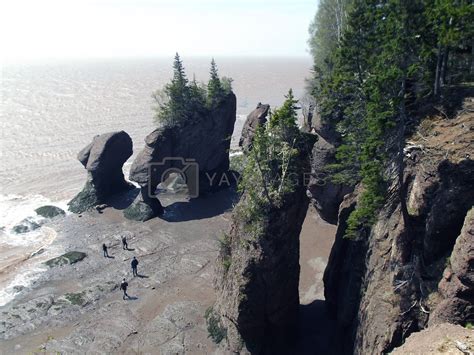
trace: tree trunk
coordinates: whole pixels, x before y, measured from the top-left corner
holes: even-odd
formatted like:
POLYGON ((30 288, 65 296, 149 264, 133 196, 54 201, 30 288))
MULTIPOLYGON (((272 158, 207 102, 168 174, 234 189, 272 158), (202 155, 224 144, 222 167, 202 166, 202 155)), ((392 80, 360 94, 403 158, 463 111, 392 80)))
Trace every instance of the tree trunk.
POLYGON ((406 200, 406 194, 407 196, 406 187, 404 181, 404 174, 405 168, 404 153, 406 124, 407 120, 406 113, 405 101, 406 85, 406 76, 402 82, 402 86, 400 92, 401 101, 400 108, 400 114, 398 132, 398 141, 397 164, 398 186, 398 191, 403 219, 404 223, 407 228, 409 227, 409 215, 406 200))
POLYGON ((440 43, 438 44, 437 53, 437 61, 435 74, 434 91, 434 96, 439 96, 440 90, 440 78, 442 59, 442 48, 440 43))
MULTIPOLYGON (((470 74, 471 76, 474 75, 474 41, 472 41, 471 44, 471 48, 470 65, 470 74)), ((471 79, 472 81, 472 76, 471 79)))
POLYGON ((441 87, 447 84, 446 82, 446 78, 448 66, 449 50, 450 49, 446 47, 443 54, 443 58, 442 63, 440 77, 441 87))

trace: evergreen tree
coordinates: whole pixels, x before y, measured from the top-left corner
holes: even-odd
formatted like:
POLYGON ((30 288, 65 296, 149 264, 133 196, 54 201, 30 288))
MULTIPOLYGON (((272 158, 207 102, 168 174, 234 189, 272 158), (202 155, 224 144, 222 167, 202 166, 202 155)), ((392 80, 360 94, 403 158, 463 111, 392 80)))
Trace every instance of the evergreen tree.
POLYGON ((222 85, 221 81, 218 74, 218 70, 214 58, 211 60, 210 77, 207 87, 207 101, 209 107, 214 107, 221 101, 225 94, 222 85))
POLYGON ((295 176, 300 176, 301 169, 297 164, 297 157, 302 139, 301 134, 296 125, 296 102, 290 89, 285 101, 281 107, 275 110, 267 125, 258 128, 254 137, 252 149, 249 153, 239 186, 240 191, 245 191, 249 202, 245 210, 237 212, 248 222, 249 228, 255 228, 254 232, 258 235, 258 228, 267 208, 272 207, 278 207, 286 194, 294 190, 296 181, 292 180, 295 176))
POLYGON ((219 79, 216 63, 213 58, 211 63, 210 78, 208 85, 198 83, 194 77, 190 83, 187 79, 182 61, 177 52, 173 64, 173 76, 170 82, 164 86, 163 90, 158 90, 151 95, 157 103, 156 112, 156 118, 161 124, 168 125, 182 125, 204 116, 209 115, 212 110, 220 103, 222 99, 232 91, 231 83, 233 79, 227 78, 219 79))
MULTIPOLYGON (((406 222, 408 218, 403 181, 404 167, 403 151, 406 126, 414 123, 412 108, 431 94, 439 95, 443 86, 449 79, 451 83, 470 77, 472 61, 466 53, 472 54, 473 23, 474 5, 468 0, 353 0, 341 38, 336 42, 334 33, 321 42, 321 34, 327 29, 321 28, 323 18, 327 23, 327 11, 320 7, 319 22, 315 23, 316 49, 325 44, 330 60, 313 93, 318 103, 322 123, 339 132, 342 140, 337 149, 334 179, 339 182, 362 183, 363 190, 357 208, 349 218, 348 235, 356 236, 361 228, 369 226, 375 220, 377 212, 387 196, 388 177, 394 177, 388 166, 396 166, 395 174, 402 211, 406 222)), ((316 67, 322 58, 315 58, 320 52, 314 51, 316 67)), ((332 2, 324 0, 321 5, 332 2)))
POLYGON ((317 12, 309 28, 310 37, 308 42, 314 62, 313 67, 313 78, 309 80, 310 91, 318 92, 321 88, 321 81, 330 74, 333 68, 333 55, 340 44, 342 40, 343 34, 347 26, 347 17, 352 0, 320 0, 317 12))
POLYGON ((285 97, 286 99, 282 106, 273 112, 271 114, 269 122, 271 127, 279 127, 286 130, 290 130, 297 129, 296 121, 298 116, 296 110, 298 109, 296 105, 298 102, 293 95, 293 91, 294 90, 290 89, 285 97))

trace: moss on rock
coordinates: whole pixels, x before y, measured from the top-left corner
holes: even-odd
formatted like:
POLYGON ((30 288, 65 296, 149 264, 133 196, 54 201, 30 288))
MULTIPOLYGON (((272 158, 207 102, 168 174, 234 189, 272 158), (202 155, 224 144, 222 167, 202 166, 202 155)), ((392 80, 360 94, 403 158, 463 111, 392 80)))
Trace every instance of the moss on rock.
POLYGON ((60 208, 56 206, 49 205, 45 205, 36 209, 35 212, 39 215, 45 218, 53 218, 59 216, 63 216, 65 215, 65 211, 60 208))
POLYGON ((64 254, 58 257, 49 260, 44 263, 45 264, 49 267, 51 268, 53 267, 60 266, 68 264, 73 264, 82 260, 88 255, 84 252, 72 251, 64 254))
POLYGON ((73 198, 69 203, 69 210, 74 213, 81 213, 95 206, 100 203, 96 190, 92 183, 90 178, 86 183, 82 191, 73 198))
POLYGON ((146 221, 153 218, 157 215, 149 205, 142 201, 136 201, 126 209, 124 211, 124 216, 128 219, 138 221, 146 221))

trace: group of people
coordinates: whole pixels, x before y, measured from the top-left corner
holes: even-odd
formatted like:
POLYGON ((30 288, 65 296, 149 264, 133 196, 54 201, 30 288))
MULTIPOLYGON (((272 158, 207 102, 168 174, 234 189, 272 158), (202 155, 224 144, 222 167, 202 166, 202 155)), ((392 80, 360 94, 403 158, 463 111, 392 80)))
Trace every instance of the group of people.
MULTIPOLYGON (((120 288, 123 292, 123 299, 130 299, 130 297, 127 293, 128 283, 124 277, 121 283, 120 288)), ((136 257, 134 256, 131 262, 132 273, 133 277, 139 276, 137 269, 139 263, 136 257)), ((122 246, 123 250, 129 250, 128 247, 128 243, 125 236, 122 236, 122 246)), ((108 249, 107 245, 103 242, 102 248, 104 257, 105 257, 109 258, 108 249)))

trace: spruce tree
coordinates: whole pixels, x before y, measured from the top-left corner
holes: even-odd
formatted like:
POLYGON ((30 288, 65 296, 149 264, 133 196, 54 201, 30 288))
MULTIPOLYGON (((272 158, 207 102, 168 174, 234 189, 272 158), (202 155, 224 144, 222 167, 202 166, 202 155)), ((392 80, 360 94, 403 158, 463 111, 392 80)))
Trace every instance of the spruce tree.
POLYGON ((269 122, 271 128, 278 126, 285 129, 293 129, 297 128, 297 105, 298 100, 295 100, 292 89, 289 89, 288 93, 285 97, 286 99, 281 107, 271 113, 271 116, 269 122))
POLYGON ((214 58, 213 58, 211 62, 210 73, 210 78, 207 87, 207 98, 208 106, 212 108, 216 106, 220 102, 224 96, 224 90, 220 79, 218 74, 218 70, 214 58))

